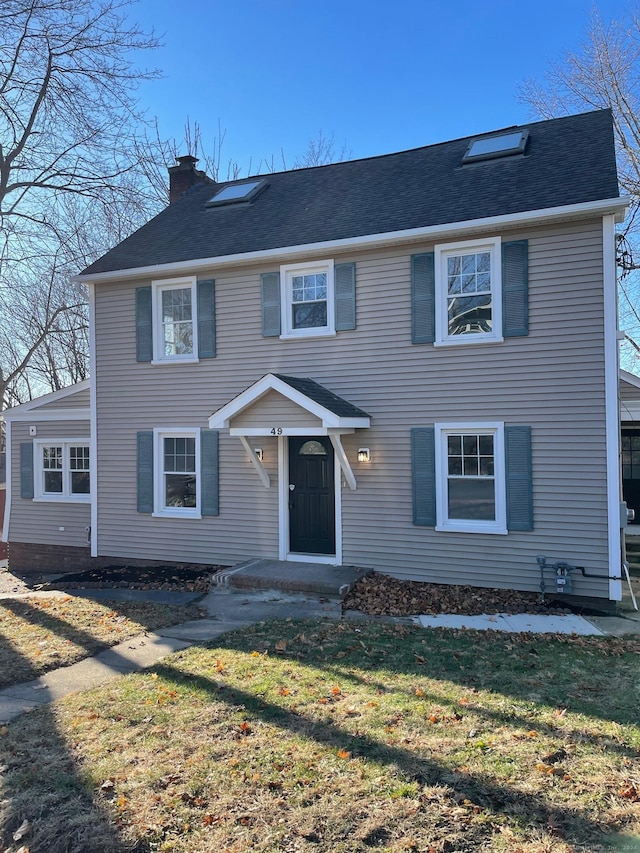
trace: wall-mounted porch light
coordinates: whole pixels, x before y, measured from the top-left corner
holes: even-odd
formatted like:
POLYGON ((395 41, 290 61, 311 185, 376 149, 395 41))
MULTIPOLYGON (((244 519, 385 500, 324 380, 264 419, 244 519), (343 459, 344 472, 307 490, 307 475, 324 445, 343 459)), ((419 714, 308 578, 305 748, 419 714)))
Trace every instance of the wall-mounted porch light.
POLYGON ((357 452, 357 459, 359 463, 367 463, 371 461, 371 454, 369 448, 359 448, 357 452))
POLYGON ((254 448, 254 452, 256 455, 259 461, 262 462, 264 457, 262 448, 254 448))

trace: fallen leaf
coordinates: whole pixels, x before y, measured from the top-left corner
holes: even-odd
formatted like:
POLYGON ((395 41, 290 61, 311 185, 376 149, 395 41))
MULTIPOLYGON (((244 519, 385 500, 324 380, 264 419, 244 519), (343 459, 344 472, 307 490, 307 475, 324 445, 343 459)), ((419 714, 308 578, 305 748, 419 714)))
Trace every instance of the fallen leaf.
POLYGON ((6 726, 0 726, 0 736, 6 736, 9 732, 9 728, 6 726))
POLYGON ((635 802, 640 800, 640 792, 633 783, 629 783, 626 787, 618 791, 618 796, 622 797, 631 801, 635 802))
POLYGON ((26 818, 15 833, 13 833, 13 841, 19 841, 30 832, 31 828, 30 822, 26 818))
POLYGON ((347 759, 351 758, 351 753, 350 751, 342 749, 338 751, 338 757, 342 759, 347 759))
POLYGON ((282 640, 281 641, 277 641, 274 646, 275 651, 278 652, 285 652, 287 648, 287 644, 286 641, 282 640))

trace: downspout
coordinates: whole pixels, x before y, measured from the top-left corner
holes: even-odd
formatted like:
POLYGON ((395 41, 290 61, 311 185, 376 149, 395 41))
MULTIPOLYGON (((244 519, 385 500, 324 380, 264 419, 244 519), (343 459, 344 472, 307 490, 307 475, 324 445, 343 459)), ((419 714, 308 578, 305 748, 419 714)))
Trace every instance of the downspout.
POLYGON ((604 327, 605 404, 607 477, 609 600, 620 601, 622 597, 621 566, 622 561, 620 511, 621 492, 620 469, 620 420, 619 397, 619 357, 617 337, 618 318, 617 305, 617 289, 615 243, 615 215, 604 215, 603 220, 603 269, 604 327))

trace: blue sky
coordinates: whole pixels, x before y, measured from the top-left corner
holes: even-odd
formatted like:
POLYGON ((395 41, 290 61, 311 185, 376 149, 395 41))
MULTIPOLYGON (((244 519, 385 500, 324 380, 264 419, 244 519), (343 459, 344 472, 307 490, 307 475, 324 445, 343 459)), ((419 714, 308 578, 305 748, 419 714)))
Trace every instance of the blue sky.
MULTIPOLYGON (((186 117, 200 124, 205 142, 217 135, 219 125, 226 132, 222 161, 237 160, 246 174, 251 160, 254 172, 261 159, 273 159, 277 168, 282 168, 281 149, 289 167, 319 132, 335 139, 337 149, 345 146, 350 158, 384 154, 528 121, 528 108, 517 100, 518 85, 528 78, 541 78, 550 63, 566 50, 579 48, 593 7, 591 0, 538 0, 535 4, 508 0, 422 0, 388 0, 378 3, 361 0, 193 0, 180 4, 173 0, 141 0, 132 10, 139 23, 161 35, 165 45, 152 57, 164 78, 141 87, 141 103, 159 119, 161 135, 181 138, 186 117)), ((602 0, 597 5, 605 22, 625 11, 624 1, 602 0)))

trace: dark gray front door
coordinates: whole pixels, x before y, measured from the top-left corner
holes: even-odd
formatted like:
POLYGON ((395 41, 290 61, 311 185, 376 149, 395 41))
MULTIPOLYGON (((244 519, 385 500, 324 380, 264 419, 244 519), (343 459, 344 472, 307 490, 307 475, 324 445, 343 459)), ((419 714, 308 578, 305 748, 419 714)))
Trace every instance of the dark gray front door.
POLYGON ((335 500, 334 477, 334 452, 329 437, 289 437, 289 513, 290 551, 296 553, 321 554, 335 554, 335 500))

